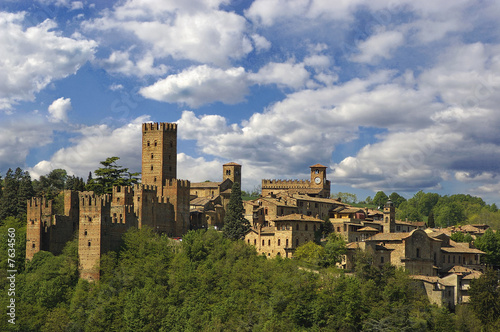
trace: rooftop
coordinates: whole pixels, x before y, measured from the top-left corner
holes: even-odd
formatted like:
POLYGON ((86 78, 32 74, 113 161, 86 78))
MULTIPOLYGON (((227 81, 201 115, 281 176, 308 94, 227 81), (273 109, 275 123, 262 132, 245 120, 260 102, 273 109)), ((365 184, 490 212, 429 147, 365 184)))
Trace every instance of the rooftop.
POLYGON ((287 215, 278 217, 273 221, 306 221, 323 222, 323 220, 311 216, 307 216, 302 214, 291 214, 287 215))

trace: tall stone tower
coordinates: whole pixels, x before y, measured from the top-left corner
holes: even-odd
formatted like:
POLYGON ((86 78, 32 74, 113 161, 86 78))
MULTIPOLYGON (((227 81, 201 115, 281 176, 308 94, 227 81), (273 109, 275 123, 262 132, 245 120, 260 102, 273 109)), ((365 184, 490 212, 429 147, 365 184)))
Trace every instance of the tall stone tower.
POLYGON ((322 189, 322 190, 319 195, 321 197, 329 197, 330 195, 330 182, 326 177, 326 171, 327 167, 320 164, 316 164, 312 166, 310 166, 311 172, 311 188, 315 188, 322 189))
POLYGON ((143 123, 142 128, 142 184, 147 185, 153 185, 161 187, 165 184, 167 180, 176 178, 177 152, 177 124, 173 123, 143 123))
POLYGON ((395 231, 395 208, 393 202, 389 199, 384 206, 383 213, 384 214, 383 229, 384 233, 394 233, 395 231))
POLYGON ((241 185, 241 165, 233 162, 231 162, 223 165, 223 176, 222 180, 223 182, 227 179, 231 180, 233 184, 237 182, 241 185))

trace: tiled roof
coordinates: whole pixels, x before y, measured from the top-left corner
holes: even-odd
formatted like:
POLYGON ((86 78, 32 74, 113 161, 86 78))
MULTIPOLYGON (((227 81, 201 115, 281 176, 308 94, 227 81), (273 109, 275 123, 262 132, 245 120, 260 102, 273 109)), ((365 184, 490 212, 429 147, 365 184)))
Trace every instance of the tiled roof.
POLYGON ((233 162, 228 162, 230 163, 223 164, 223 166, 241 166, 240 164, 233 162))
POLYGON ((324 198, 307 196, 307 195, 294 194, 293 197, 294 198, 302 200, 316 202, 334 204, 341 205, 345 206, 347 204, 343 203, 331 198, 324 198))
POLYGON ((220 182, 200 182, 196 183, 191 183, 190 185, 191 189, 194 188, 215 188, 219 186, 220 182))
POLYGON ((419 280, 431 283, 436 283, 440 281, 440 278, 436 276, 432 276, 416 275, 412 275, 410 276, 412 279, 419 280))
POLYGON ((462 278, 468 280, 474 279, 478 279, 482 274, 483 273, 479 271, 475 271, 474 269, 474 271, 467 275, 462 278))
POLYGON ((274 219, 274 221, 308 221, 323 222, 323 220, 311 216, 307 216, 302 214, 288 214, 290 215, 281 216, 274 219))
POLYGON ((378 232, 379 230, 372 227, 367 226, 357 230, 359 232, 378 232))
POLYGON ((367 241, 393 241, 402 240, 408 237, 413 233, 411 232, 407 233, 379 233, 374 235, 367 239, 367 241))
MULTIPOLYGON (((468 244, 460 244, 462 243, 449 247, 441 247, 441 250, 447 253, 467 253, 480 254, 484 254, 486 253, 478 249, 468 247, 468 244)), ((451 243, 453 241, 450 241, 450 245, 451 243)))
POLYGON ((210 197, 198 197, 190 201, 190 205, 199 205, 203 206, 210 202, 212 198, 210 197))
POLYGON ((319 164, 317 164, 310 166, 310 168, 317 167, 318 168, 320 167, 325 168, 329 168, 326 166, 322 165, 318 163, 319 164))

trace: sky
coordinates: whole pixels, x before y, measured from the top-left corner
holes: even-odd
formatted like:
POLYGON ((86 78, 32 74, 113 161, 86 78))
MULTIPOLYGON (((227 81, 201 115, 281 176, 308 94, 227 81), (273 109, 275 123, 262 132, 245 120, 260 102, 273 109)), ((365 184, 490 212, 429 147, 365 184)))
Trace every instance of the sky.
POLYGON ((0 6, 0 176, 10 168, 21 167, 36 178, 60 167, 84 179, 108 157, 118 156, 120 165, 139 172, 141 167, 141 122, 176 122, 178 126, 178 177, 195 182, 222 179, 222 164, 233 161, 242 164, 243 190, 253 190, 265 179, 309 179, 309 166, 319 163, 328 166, 327 175, 332 183, 332 192, 351 192, 362 200, 382 189, 387 195, 395 191, 409 199, 419 190, 447 195, 461 193, 479 196, 489 203, 500 203, 500 15, 500 2, 492 0, 465 1, 407 0, 253 0, 129 0, 123 1, 3 0, 0 6))

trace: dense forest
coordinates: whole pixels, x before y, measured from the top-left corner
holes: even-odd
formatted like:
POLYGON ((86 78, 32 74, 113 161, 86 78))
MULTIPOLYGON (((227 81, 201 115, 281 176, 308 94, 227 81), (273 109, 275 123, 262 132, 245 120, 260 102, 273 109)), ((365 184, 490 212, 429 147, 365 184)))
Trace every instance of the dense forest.
MULTIPOLYGON (((89 176, 86 184, 81 178, 67 176, 63 170, 56 170, 32 182, 28 173, 18 170, 6 172, 0 196, 0 287, 5 295, 11 286, 7 269, 15 269, 16 325, 8 323, 9 296, 0 296, 0 330, 31 331, 494 331, 500 330, 500 293, 497 273, 490 269, 470 286, 471 304, 458 306, 455 312, 432 305, 419 287, 403 270, 387 265, 380 269, 372 265, 370 256, 361 252, 356 254, 354 273, 346 273, 334 267, 340 250, 344 245, 334 234, 322 245, 309 243, 300 248, 296 259, 267 259, 257 254, 254 248, 239 240, 233 240, 214 230, 190 231, 180 242, 146 229, 127 231, 119 252, 108 252, 101 260, 101 280, 93 284, 78 278, 77 238, 68 243, 60 256, 41 251, 29 262, 24 261, 26 234, 26 198, 37 195, 58 199, 60 189, 83 190, 89 183, 106 192, 110 182, 89 176), (15 267, 7 267, 8 248, 15 248, 15 267), (9 234, 13 234, 15 241, 10 247, 9 234)), ((489 231, 483 238, 490 251, 487 256, 494 260, 500 257, 500 234, 489 231)), ((133 182, 133 175, 122 172, 119 177, 133 182)), ((482 208, 496 208, 470 199, 464 194, 465 201, 475 201, 482 208)), ((116 160, 103 168, 116 169, 116 160)))

